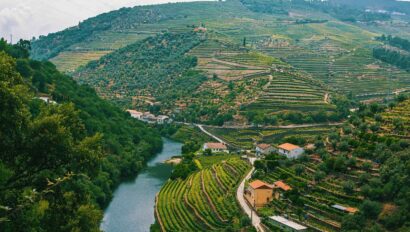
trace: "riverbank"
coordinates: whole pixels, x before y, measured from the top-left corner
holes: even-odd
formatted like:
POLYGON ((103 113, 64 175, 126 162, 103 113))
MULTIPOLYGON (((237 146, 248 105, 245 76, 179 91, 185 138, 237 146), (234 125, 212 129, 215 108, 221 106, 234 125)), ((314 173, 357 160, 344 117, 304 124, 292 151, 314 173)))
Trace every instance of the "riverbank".
POLYGON ((173 168, 172 166, 163 162, 181 153, 182 144, 169 139, 163 138, 163 150, 148 161, 147 165, 134 180, 122 183, 114 193, 114 196, 111 202, 104 212, 104 218, 100 228, 106 232, 115 232, 119 231, 124 232, 144 232, 149 231, 150 225, 155 222, 154 211, 155 201, 155 197, 163 185, 168 179, 171 174, 173 168))

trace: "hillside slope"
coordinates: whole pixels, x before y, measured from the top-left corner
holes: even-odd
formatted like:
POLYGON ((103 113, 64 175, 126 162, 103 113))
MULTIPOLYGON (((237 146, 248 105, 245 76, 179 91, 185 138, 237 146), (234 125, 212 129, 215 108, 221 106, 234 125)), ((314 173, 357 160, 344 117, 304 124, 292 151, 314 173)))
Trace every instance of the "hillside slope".
POLYGON ((59 73, 51 63, 29 60, 21 42, 13 47, 0 40, 0 113, 0 147, 0 200, 1 204, 0 219, 0 231, 27 231, 27 229, 39 231, 98 231, 102 215, 102 210, 111 200, 113 190, 122 179, 134 177, 143 166, 145 161, 153 154, 161 149, 161 139, 157 132, 134 120, 126 113, 109 103, 99 98, 91 88, 79 85, 69 77, 59 73), (47 104, 38 98, 49 99, 47 104), (18 59, 14 59, 7 54, 11 54, 18 59))

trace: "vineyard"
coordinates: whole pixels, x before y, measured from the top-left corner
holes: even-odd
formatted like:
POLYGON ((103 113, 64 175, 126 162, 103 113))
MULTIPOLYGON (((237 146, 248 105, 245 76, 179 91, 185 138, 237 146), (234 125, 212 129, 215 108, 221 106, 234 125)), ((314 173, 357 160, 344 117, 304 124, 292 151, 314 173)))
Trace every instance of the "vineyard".
POLYGON ((330 175, 319 181, 315 181, 315 174, 318 170, 318 164, 313 162, 301 162, 287 167, 285 166, 277 167, 263 178, 265 182, 272 183, 279 180, 283 180, 292 187, 303 193, 298 196, 298 200, 291 203, 284 199, 274 200, 269 207, 260 210, 261 216, 269 216, 277 214, 287 214, 293 220, 304 224, 319 231, 340 231, 342 219, 347 213, 331 207, 336 204, 351 207, 358 207, 363 199, 358 192, 354 190, 347 194, 341 185, 346 179, 357 182, 359 178, 358 175, 349 173, 342 176, 334 176, 330 175), (296 166, 303 169, 304 172, 296 174, 295 169, 296 166))
POLYGON ((296 136, 300 138, 303 138, 307 141, 313 142, 316 135, 321 135, 325 136, 335 127, 331 126, 314 126, 316 127, 296 128, 287 129, 273 128, 266 128, 232 129, 224 128, 206 127, 207 130, 221 138, 228 143, 240 148, 249 149, 254 149, 254 142, 263 143, 278 144, 282 141, 296 136))
POLYGON ((329 104, 330 98, 329 99, 330 92, 326 87, 322 85, 317 81, 307 78, 303 78, 292 74, 286 72, 273 72, 271 81, 264 89, 256 101, 246 107, 247 110, 260 110, 269 113, 285 110, 293 111, 317 111, 321 109, 324 110, 331 111, 335 108, 333 105, 329 104))
POLYGON ((410 100, 407 100, 400 103, 396 106, 389 110, 388 110, 382 114, 383 125, 382 126, 385 132, 401 137, 410 138, 410 100))
POLYGON ((340 41, 328 37, 320 38, 312 38, 298 41, 286 39, 261 38, 259 41, 255 41, 256 46, 259 51, 274 57, 281 58, 290 64, 297 70, 305 75, 318 79, 329 85, 329 86, 346 94, 350 93, 358 99, 363 100, 378 97, 384 97, 392 94, 393 91, 401 88, 410 86, 407 72, 374 59, 368 44, 364 47, 347 47, 340 41))
POLYGON ((215 164, 192 174, 185 180, 178 179, 173 181, 169 180, 162 188, 157 197, 156 210, 156 214, 157 220, 163 231, 216 231, 233 226, 235 230, 240 228, 239 220, 241 216, 241 210, 236 202, 235 195, 237 186, 243 177, 250 169, 250 165, 238 158, 232 158, 215 164))

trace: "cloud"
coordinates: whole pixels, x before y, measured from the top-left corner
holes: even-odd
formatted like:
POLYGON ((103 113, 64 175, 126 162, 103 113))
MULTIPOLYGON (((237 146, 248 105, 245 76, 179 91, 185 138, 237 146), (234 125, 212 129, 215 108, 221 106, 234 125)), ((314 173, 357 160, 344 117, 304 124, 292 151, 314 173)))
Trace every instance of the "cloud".
POLYGON ((81 21, 99 14, 124 7, 128 7, 138 5, 155 4, 173 2, 186 2, 191 0, 85 0, 0 0, 0 37, 9 38, 10 34, 13 34, 13 40, 16 41, 21 38, 26 39, 30 39, 34 36, 45 35, 51 32, 56 32, 77 24, 81 21))

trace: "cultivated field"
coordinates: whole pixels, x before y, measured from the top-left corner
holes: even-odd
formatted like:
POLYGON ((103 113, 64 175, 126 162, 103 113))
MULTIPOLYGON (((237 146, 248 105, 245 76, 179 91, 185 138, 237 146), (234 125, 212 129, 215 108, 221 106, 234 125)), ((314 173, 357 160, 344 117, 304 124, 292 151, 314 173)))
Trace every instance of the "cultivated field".
POLYGON ((157 198, 156 211, 157 220, 164 231, 200 231, 221 230, 228 227, 240 228, 239 221, 241 211, 236 202, 235 195, 237 186, 244 175, 250 170, 250 165, 236 157, 231 159, 217 163, 211 166, 206 165, 205 168, 192 174, 185 180, 179 179, 167 182, 162 188, 157 198))

